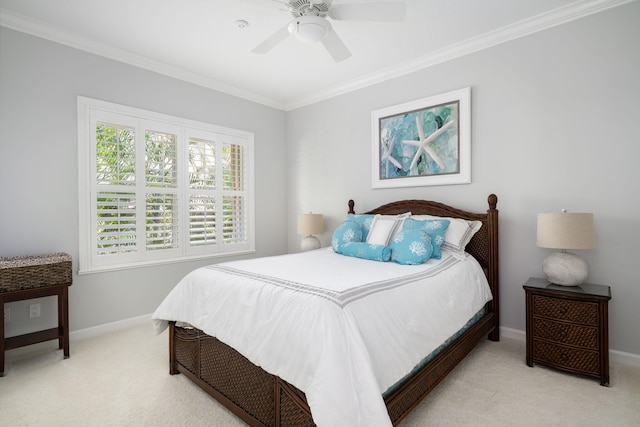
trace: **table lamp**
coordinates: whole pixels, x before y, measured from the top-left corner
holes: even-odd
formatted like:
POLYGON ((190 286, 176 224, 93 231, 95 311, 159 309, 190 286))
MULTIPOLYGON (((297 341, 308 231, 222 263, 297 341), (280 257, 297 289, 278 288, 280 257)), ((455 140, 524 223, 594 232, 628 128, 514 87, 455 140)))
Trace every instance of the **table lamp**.
POLYGON ((302 251, 306 251, 320 248, 321 246, 319 239, 313 235, 316 234, 320 234, 324 232, 324 223, 322 214, 317 214, 310 213, 306 214, 298 214, 297 234, 305 235, 301 242, 301 247, 302 251))
POLYGON ((586 262, 576 255, 568 252, 567 249, 591 249, 595 247, 595 243, 593 219, 593 213, 569 213, 562 209, 562 212, 554 213, 539 213, 537 219, 537 247, 561 249, 561 252, 554 252, 543 261, 543 270, 549 281, 555 284, 566 286, 576 286, 584 283, 588 275, 588 267, 586 262))

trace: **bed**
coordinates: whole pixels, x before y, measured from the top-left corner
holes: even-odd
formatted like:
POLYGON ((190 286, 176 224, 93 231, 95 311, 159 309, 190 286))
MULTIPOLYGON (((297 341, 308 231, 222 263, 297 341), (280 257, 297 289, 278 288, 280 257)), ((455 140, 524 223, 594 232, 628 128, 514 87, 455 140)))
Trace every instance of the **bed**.
MULTIPOLYGON (((170 294, 153 316, 157 332, 169 327, 170 373, 184 375, 251 426, 306 426, 321 425, 397 425, 484 337, 496 342, 499 338, 498 224, 497 196, 490 194, 486 213, 473 213, 433 201, 407 200, 389 203, 362 214, 399 215, 410 211, 412 216, 429 215, 479 222, 479 228, 465 247, 462 259, 443 252, 442 260, 434 261, 435 270, 444 263, 450 263, 460 270, 476 263, 490 294, 478 312, 472 304, 454 303, 472 311, 460 315, 467 319, 433 349, 425 344, 420 350, 425 352, 418 361, 395 351, 406 351, 399 334, 388 339, 386 350, 380 352, 381 344, 370 344, 366 325, 385 320, 379 313, 385 310, 378 305, 376 317, 364 313, 360 300, 373 299, 383 304, 402 288, 419 286, 392 276, 364 297, 355 298, 353 291, 334 290, 330 293, 301 291, 300 283, 288 276, 252 275, 249 280, 275 282, 278 294, 296 291, 286 304, 274 300, 274 307, 290 307, 285 310, 273 309, 270 316, 263 306, 274 297, 260 289, 260 298, 246 292, 237 271, 250 265, 242 262, 225 263, 198 270, 185 278, 170 294), (335 320, 327 320, 315 306, 304 307, 321 326, 303 324, 304 313, 295 310, 313 297, 318 307, 329 306, 352 331, 346 333, 348 339, 330 329, 335 320), (238 306, 231 306, 231 296, 223 292, 210 295, 210 287, 205 287, 205 297, 195 293, 212 274, 223 277, 242 296, 238 306), (293 313, 302 320, 290 332, 279 332, 283 320, 278 318, 280 312, 293 313), (404 375, 388 374, 389 378, 379 379, 392 369, 378 361, 396 357, 402 373, 410 363, 413 367, 404 375), (209 303, 218 315, 217 323, 229 323, 220 327, 206 320, 209 303), (365 342, 360 347, 349 340, 356 335, 365 342), (250 314, 235 318, 233 312, 245 312, 250 314), (341 390, 352 386, 353 390, 341 394, 341 390), (363 319, 355 318, 353 312, 359 312, 363 319), (348 301, 341 298, 348 294, 353 296, 348 301), (287 365, 281 371, 276 362, 287 365), (198 300, 196 307, 188 300, 198 300), (310 359, 300 360, 301 353, 310 359), (261 306, 251 306, 253 300, 261 306), (317 336, 316 329, 325 334, 317 336), (272 356, 275 347, 279 354, 272 356), (268 323, 270 329, 261 328, 268 323)), ((339 272, 344 261, 329 248, 322 248, 312 255, 300 254, 296 260, 301 266, 316 261, 312 256, 328 260, 339 272)), ((367 275, 387 274, 379 264, 394 264, 370 262, 367 275)), ((262 269, 277 269, 280 257, 262 259, 262 269)), ((434 311, 430 308, 411 314, 421 318, 423 312, 434 311)), ((353 200, 349 204, 349 214, 355 214, 353 200)), ((435 276, 424 269, 420 277, 435 276)), ((384 323, 375 328, 386 329, 384 323)))

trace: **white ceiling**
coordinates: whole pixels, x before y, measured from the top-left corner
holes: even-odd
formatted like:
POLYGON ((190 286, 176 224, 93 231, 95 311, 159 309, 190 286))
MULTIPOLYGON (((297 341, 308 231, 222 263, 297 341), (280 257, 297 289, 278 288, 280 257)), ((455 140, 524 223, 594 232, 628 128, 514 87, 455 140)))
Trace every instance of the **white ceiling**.
MULTIPOLYGON (((293 18, 282 5, 272 0, 0 0, 0 24, 84 50, 278 108, 289 110, 523 36, 631 1, 622 0, 385 0, 407 3, 407 15, 402 23, 330 21, 353 55, 348 59, 336 64, 321 44, 304 44, 291 36, 264 55, 252 53, 253 48, 293 18), (239 28, 236 21, 242 19, 250 24, 245 28, 239 28)), ((334 4, 347 3, 368 3, 362 0, 334 0, 334 4)))

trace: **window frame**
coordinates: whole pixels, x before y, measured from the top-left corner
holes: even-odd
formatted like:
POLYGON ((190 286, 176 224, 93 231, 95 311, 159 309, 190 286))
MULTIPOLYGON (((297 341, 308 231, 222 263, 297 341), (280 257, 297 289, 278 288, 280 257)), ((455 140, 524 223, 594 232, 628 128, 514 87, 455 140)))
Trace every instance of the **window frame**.
MULTIPOLYGON (((233 129, 82 96, 78 96, 78 160, 79 194, 79 274, 132 268, 207 258, 214 258, 255 252, 255 220, 254 133, 233 129), (97 195, 100 191, 96 171, 96 130, 94 125, 98 122, 108 122, 118 125, 135 127, 136 131, 136 179, 141 172, 144 176, 145 160, 143 143, 137 142, 139 138, 145 139, 144 130, 171 132, 177 134, 177 177, 178 217, 177 221, 178 247, 156 251, 147 250, 146 242, 134 253, 105 256, 98 254, 96 221, 98 213, 97 195), (238 243, 226 243, 221 239, 210 245, 190 245, 189 224, 189 197, 194 191, 189 182, 189 143, 192 138, 205 139, 216 144, 216 169, 222 169, 222 161, 217 158, 223 144, 241 145, 244 151, 242 167, 244 188, 240 191, 226 193, 240 195, 246 204, 243 209, 246 239, 238 243), (142 124, 154 124, 151 128, 142 124)), ((135 192, 136 204, 136 219, 138 230, 144 230, 147 219, 145 197, 148 188, 147 181, 141 182, 137 179, 135 185, 131 185, 131 192, 135 192)), ((222 236, 222 201, 216 201, 216 236, 222 236)), ((220 188, 215 193, 219 198, 226 192, 220 188)), ((137 242, 143 242, 146 236, 137 234, 137 242)), ((216 187, 222 187, 222 180, 216 182, 216 187)), ((161 192, 170 192, 162 188, 161 192)), ((216 174, 219 178, 222 172, 216 174)))

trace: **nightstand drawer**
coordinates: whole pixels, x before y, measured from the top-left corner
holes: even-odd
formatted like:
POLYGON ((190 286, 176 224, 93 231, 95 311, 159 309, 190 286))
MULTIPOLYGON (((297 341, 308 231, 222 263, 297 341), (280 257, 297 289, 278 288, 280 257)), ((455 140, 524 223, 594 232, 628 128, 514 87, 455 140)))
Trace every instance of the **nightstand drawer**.
POLYGON ((586 349, 598 350, 598 328, 596 327, 567 324, 553 321, 541 318, 533 318, 533 334, 534 338, 543 338, 547 340, 556 342, 560 344, 566 344, 585 348, 586 349))
POLYGON ((596 375, 600 374, 600 366, 599 353, 596 351, 582 350, 561 345, 551 343, 536 339, 533 339, 533 345, 534 359, 557 367, 573 370, 583 373, 595 374, 596 375))
POLYGON ((599 378, 601 386, 609 383, 608 311, 608 302, 611 298, 610 286, 585 283, 576 287, 555 285, 544 279, 530 278, 523 287, 525 291, 526 301, 526 364, 532 368, 535 364, 542 364, 574 373, 599 378))
POLYGON ((598 326, 598 304, 593 302, 574 301, 537 295, 533 295, 533 316, 540 316, 558 320, 562 320, 589 325, 598 326))

